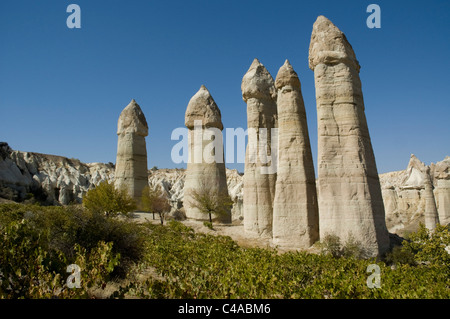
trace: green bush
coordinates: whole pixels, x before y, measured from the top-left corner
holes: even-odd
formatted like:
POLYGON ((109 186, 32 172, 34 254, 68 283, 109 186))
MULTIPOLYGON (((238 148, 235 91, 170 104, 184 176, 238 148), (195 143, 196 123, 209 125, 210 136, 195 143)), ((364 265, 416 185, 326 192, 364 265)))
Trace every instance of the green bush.
POLYGON ((204 226, 212 230, 214 229, 213 226, 213 224, 207 221, 204 221, 203 224, 204 226))
POLYGON ((392 250, 392 251, 387 254, 386 258, 386 262, 390 264, 397 265, 405 265, 416 266, 417 264, 415 259, 415 255, 409 250, 403 248, 403 246, 395 246, 392 250))
POLYGON ((335 235, 329 234, 327 234, 320 243, 321 253, 324 255, 330 255, 334 257, 340 257, 342 254, 342 245, 340 239, 340 237, 335 235))
POLYGON ((160 188, 151 188, 147 186, 143 189, 142 193, 140 207, 145 211, 151 212, 153 215, 153 218, 155 213, 159 214, 161 224, 165 223, 164 222, 165 216, 169 211, 170 213, 171 207, 168 198, 164 191, 160 188))
POLYGON ((129 195, 125 189, 116 189, 113 183, 112 184, 106 181, 101 183, 93 189, 87 192, 83 198, 83 206, 87 209, 95 213, 103 213, 110 218, 121 214, 125 216, 137 208, 137 206, 133 198, 129 195))
POLYGON ((448 226, 437 225, 434 231, 431 231, 426 228, 424 224, 420 224, 419 229, 417 232, 409 234, 408 240, 404 241, 402 251, 414 256, 415 261, 418 263, 426 263, 438 266, 450 266, 450 252, 446 249, 450 249, 450 234, 448 226))
POLYGON ((120 256, 112 254, 112 243, 99 242, 93 249, 88 250, 78 245, 74 246, 74 258, 68 258, 60 252, 49 251, 42 247, 39 236, 36 236, 35 230, 26 219, 18 222, 13 222, 6 226, 0 226, 0 236, 2 244, 0 248, 0 293, 0 298, 84 298, 89 297, 88 289, 96 286, 105 284, 109 279, 109 275, 117 264, 120 256), (70 274, 66 273, 67 265, 76 264, 81 268, 80 277, 81 288, 67 288, 67 279, 70 274))
POLYGON ((358 258, 364 258, 366 255, 366 253, 362 246, 361 242, 357 241, 353 235, 349 234, 344 244, 341 243, 340 237, 333 234, 327 234, 324 238, 319 244, 320 249, 322 254, 326 255, 330 255, 335 258, 344 257, 351 258, 349 257, 358 258))
POLYGON ((117 264, 111 272, 112 277, 124 278, 133 266, 140 263, 144 259, 146 247, 145 229, 131 220, 127 219, 111 218, 99 213, 94 213, 79 206, 54 207, 43 207, 32 205, 9 204, 0 206, 0 226, 5 227, 24 220, 27 226, 18 238, 16 244, 20 244, 20 239, 25 241, 33 239, 38 247, 53 261, 48 267, 50 272, 64 273, 69 261, 73 261, 76 257, 77 253, 75 248, 78 246, 88 252, 97 247, 102 242, 111 244, 111 255, 120 256, 117 264), (66 259, 60 259, 61 255, 66 259))

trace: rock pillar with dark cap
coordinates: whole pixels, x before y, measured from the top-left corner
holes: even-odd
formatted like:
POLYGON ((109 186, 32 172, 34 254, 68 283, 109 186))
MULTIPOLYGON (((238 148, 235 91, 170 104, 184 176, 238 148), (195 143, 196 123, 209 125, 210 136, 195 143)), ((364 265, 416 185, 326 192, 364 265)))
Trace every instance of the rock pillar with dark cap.
POLYGON ((276 172, 276 165, 275 158, 277 149, 272 149, 272 129, 277 127, 276 91, 273 78, 267 70, 256 58, 243 78, 241 86, 243 98, 247 105, 248 142, 246 152, 244 175, 243 200, 244 230, 248 233, 264 237, 272 237, 273 201, 275 194, 276 172))
POLYGON ((383 254, 389 247, 389 237, 385 222, 385 215, 379 179, 364 109, 364 101, 359 73, 360 67, 353 50, 345 35, 329 20, 323 16, 319 16, 313 26, 309 51, 309 67, 314 71, 316 94, 318 125, 318 193, 320 232, 321 239, 328 234, 338 235, 343 242, 351 235, 362 244, 369 257, 383 254))
POLYGON ((148 127, 146 119, 139 105, 133 99, 120 114, 118 122, 118 145, 115 172, 115 188, 125 188, 134 199, 139 204, 143 189, 148 185, 147 155, 145 138, 148 134, 148 127))
POLYGON ((276 187, 273 208, 273 244, 283 247, 298 248, 308 248, 319 239, 319 221, 315 177, 314 167, 309 137, 305 108, 301 91, 301 85, 297 74, 293 69, 288 60, 284 64, 279 70, 275 81, 275 85, 278 91, 277 96, 278 124, 278 163, 276 187))
MULTIPOLYGON (((194 203, 191 195, 193 190, 200 194, 208 194, 221 197, 228 196, 228 192, 224 159, 222 133, 223 127, 220 110, 206 87, 202 85, 198 92, 189 101, 185 115, 185 124, 188 129, 188 146, 189 156, 184 187, 184 205, 187 218, 202 220, 209 220, 208 214, 202 213, 194 203)), ((231 222, 231 210, 228 214, 220 216, 213 216, 214 219, 225 223, 231 222)))

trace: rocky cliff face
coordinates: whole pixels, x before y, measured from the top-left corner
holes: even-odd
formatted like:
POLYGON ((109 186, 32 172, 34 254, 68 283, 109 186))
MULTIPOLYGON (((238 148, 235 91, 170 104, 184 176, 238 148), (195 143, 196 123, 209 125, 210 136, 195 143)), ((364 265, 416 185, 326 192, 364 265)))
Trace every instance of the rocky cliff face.
MULTIPOLYGON (((24 201, 33 194, 35 198, 48 204, 68 204, 72 202, 80 203, 84 194, 90 189, 101 182, 114 180, 114 165, 99 163, 83 163, 78 160, 58 156, 28 152, 14 151, 5 143, 0 143, 0 197, 16 201, 24 201)), ((424 222, 424 215, 426 203, 425 194, 425 185, 428 167, 441 225, 450 223, 448 218, 450 211, 450 157, 448 156, 442 161, 427 166, 418 159, 413 154, 406 169, 402 171, 390 172, 379 175, 386 214, 386 222, 389 232, 401 235, 416 228, 419 222, 424 222)), ((167 193, 174 211, 183 208, 185 169, 150 169, 149 174, 149 185, 161 185, 167 193)), ((234 202, 232 210, 232 220, 243 220, 243 175, 235 170, 226 169, 226 174, 229 194, 234 202)))
POLYGON ((0 197, 16 201, 23 201, 32 197, 41 202, 52 205, 61 204, 65 205, 73 202, 77 203, 81 202, 83 195, 90 189, 102 181, 113 181, 114 175, 114 165, 111 163, 107 164, 99 163, 83 163, 76 159, 71 159, 59 156, 43 154, 31 152, 24 152, 12 150, 6 143, 0 143, 0 197))
MULTIPOLYGON (((115 168, 113 163, 83 163, 76 159, 69 159, 65 157, 29 152, 16 151, 11 149, 7 143, 0 142, 0 198, 21 202, 33 198, 46 204, 52 205, 76 203, 81 203, 83 195, 89 190, 104 181, 113 182, 115 168)), ((148 176, 149 186, 161 185, 168 195, 174 211, 183 207, 185 174, 185 169, 151 169, 148 176)), ((232 210, 233 219, 242 220, 242 175, 236 170, 226 170, 229 193, 235 204, 232 210)))
POLYGON ((380 180, 383 198, 386 214, 386 221, 389 232, 401 234, 414 230, 420 222, 424 222, 424 215, 426 204, 425 187, 428 178, 431 178, 435 198, 441 224, 448 224, 450 189, 446 186, 450 180, 450 158, 448 155, 443 161, 427 166, 412 154, 406 170, 380 174, 380 180), (429 177, 426 169, 429 168, 429 177))

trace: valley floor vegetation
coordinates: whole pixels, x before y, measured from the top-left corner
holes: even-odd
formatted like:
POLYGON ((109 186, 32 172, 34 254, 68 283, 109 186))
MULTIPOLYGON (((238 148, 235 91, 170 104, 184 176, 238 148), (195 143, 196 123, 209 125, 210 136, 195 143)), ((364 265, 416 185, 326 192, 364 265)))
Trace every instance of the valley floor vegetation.
POLYGON ((118 214, 114 212, 133 208, 127 200, 120 202, 107 198, 109 209, 103 209, 93 202, 106 198, 90 195, 86 205, 78 205, 59 207, 17 204, 0 204, 0 299, 31 298, 99 298, 99 291, 104 291, 101 298, 328 298, 450 298, 450 256, 447 249, 450 244, 449 228, 439 225, 433 233, 421 226, 419 230, 398 246, 381 261, 358 258, 359 251, 357 243, 347 243, 343 245, 335 238, 326 238, 320 245, 322 253, 292 252, 281 253, 275 249, 251 248, 240 247, 230 237, 200 233, 178 221, 170 221, 164 225, 152 223, 137 223, 127 214, 118 214), (366 281, 371 274, 366 268, 371 264, 379 265, 380 272, 380 288, 369 288, 366 281), (79 288, 71 288, 72 276, 67 267, 73 264, 79 265, 79 288))

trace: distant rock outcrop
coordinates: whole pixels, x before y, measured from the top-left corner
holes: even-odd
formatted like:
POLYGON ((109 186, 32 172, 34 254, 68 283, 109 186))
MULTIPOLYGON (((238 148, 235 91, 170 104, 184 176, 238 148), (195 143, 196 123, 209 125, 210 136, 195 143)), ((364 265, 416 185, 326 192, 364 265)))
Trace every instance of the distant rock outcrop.
POLYGON ((380 180, 383 198, 386 214, 386 221, 388 229, 391 233, 403 234, 415 230, 419 223, 425 223, 425 213, 427 209, 430 213, 432 209, 431 195, 426 188, 427 181, 431 181, 433 189, 435 203, 438 211, 439 218, 439 223, 445 225, 449 224, 450 220, 445 217, 450 215, 450 188, 445 187, 447 182, 450 181, 450 157, 447 156, 444 160, 436 163, 432 163, 428 166, 419 160, 415 155, 411 155, 407 168, 402 171, 398 171, 380 174, 380 180))
POLYGON ((111 163, 107 164, 99 163, 83 163, 76 159, 70 159, 65 157, 29 152, 24 152, 12 150, 6 143, 0 143, 0 197, 16 201, 32 200, 36 200, 45 204, 54 205, 60 204, 81 203, 82 198, 85 193, 99 183, 103 181, 113 182, 114 178, 114 165, 111 163))

